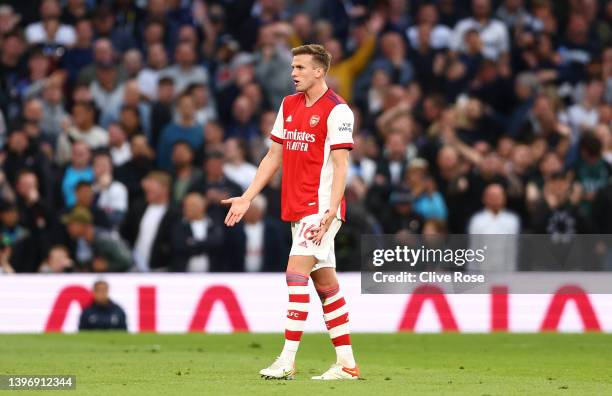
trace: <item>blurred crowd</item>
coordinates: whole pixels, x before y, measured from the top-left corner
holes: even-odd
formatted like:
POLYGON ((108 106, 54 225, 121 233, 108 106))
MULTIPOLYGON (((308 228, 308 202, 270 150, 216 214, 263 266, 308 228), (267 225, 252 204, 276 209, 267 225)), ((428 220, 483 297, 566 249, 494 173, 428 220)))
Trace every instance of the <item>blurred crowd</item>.
POLYGON ((612 1, 582 0, 342 0, 19 0, 0 4, 0 272, 247 271, 283 271, 291 238, 287 224, 280 223, 280 175, 257 197, 239 227, 225 228, 222 199, 241 194, 253 179, 256 168, 271 143, 268 137, 283 97, 293 93, 290 48, 307 43, 322 43, 333 56, 326 83, 350 104, 356 119, 346 195, 348 220, 335 239, 338 270, 359 270, 361 234, 508 234, 535 233, 567 238, 577 234, 612 233, 612 1))

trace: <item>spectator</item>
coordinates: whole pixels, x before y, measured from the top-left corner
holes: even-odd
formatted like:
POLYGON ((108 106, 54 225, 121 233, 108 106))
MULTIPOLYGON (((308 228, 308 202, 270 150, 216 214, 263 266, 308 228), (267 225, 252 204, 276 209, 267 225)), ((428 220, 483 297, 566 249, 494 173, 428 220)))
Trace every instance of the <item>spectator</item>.
POLYGON ((134 46, 133 35, 125 29, 115 24, 115 17, 113 12, 107 4, 100 4, 96 9, 92 19, 97 37, 103 37, 108 38, 116 49, 123 53, 134 46))
POLYGON ((66 273, 74 271, 74 263, 70 257, 70 253, 67 247, 63 245, 55 245, 50 249, 45 261, 43 261, 38 269, 38 273, 66 273))
POLYGON ((255 111, 254 104, 250 99, 243 95, 240 96, 233 102, 232 109, 233 122, 231 122, 227 129, 226 134, 227 137, 233 137, 243 139, 249 141, 254 138, 257 137, 258 131, 254 116, 255 111))
POLYGON ((100 111, 100 125, 107 126, 108 122, 114 119, 123 102, 124 96, 125 86, 119 78, 119 72, 113 61, 108 63, 99 63, 96 68, 94 80, 90 83, 90 90, 94 103, 100 111))
POLYGON ((226 177, 240 185, 243 191, 247 189, 250 184, 254 179, 257 169, 254 165, 246 161, 246 143, 242 140, 234 138, 226 139, 225 148, 226 161, 223 167, 223 171, 226 177))
POLYGON ((95 281, 93 288, 93 303, 82 311, 79 321, 79 330, 127 330, 126 317, 125 313, 122 308, 112 301, 109 297, 109 284, 105 281, 95 281))
POLYGON ((244 222, 245 244, 244 270, 247 272, 277 272, 283 270, 284 262, 284 258, 288 253, 282 237, 281 225, 275 220, 266 216, 267 202, 263 195, 259 195, 252 200, 251 205, 243 217, 244 222))
POLYGON ((21 225, 17 206, 10 202, 0 202, 0 240, 10 263, 13 269, 17 272, 32 272, 36 270, 38 256, 41 255, 40 246, 36 245, 36 240, 25 227, 21 225))
POLYGON ((61 10, 60 3, 56 0, 43 0, 40 5, 40 11, 41 21, 29 24, 26 28, 25 33, 28 43, 58 44, 68 47, 72 46, 76 41, 74 28, 69 25, 65 25, 60 23, 61 10))
POLYGON ((167 271, 172 263, 172 231, 174 226, 179 219, 178 215, 170 203, 171 178, 165 173, 160 171, 152 171, 142 181, 146 199, 131 206, 127 214, 120 233, 128 242, 133 250, 137 270, 141 272, 158 271, 167 271))
POLYGON ((41 124, 44 125, 44 137, 50 141, 54 147, 58 137, 61 133, 66 122, 69 122, 68 115, 64 107, 62 87, 60 82, 56 79, 49 79, 45 81, 42 94, 43 100, 43 115, 41 120, 41 124))
POLYGON ((591 206, 597 192, 607 184, 612 176, 612 169, 608 163, 602 158, 602 143, 593 133, 587 133, 582 136, 579 143, 580 158, 576 170, 576 179, 580 184, 582 188, 582 200, 581 207, 585 214, 590 214, 591 206))
POLYGON ((151 101, 157 99, 157 87, 161 71, 167 67, 168 63, 167 54, 162 44, 160 43, 149 45, 147 52, 147 67, 140 70, 137 77, 138 85, 140 91, 144 97, 151 101))
POLYGON ((8 246, 3 244, 1 245, 0 246, 0 274, 11 274, 15 273, 15 271, 11 264, 9 260, 11 253, 10 246, 8 246))
POLYGON ((452 30, 446 26, 438 23, 438 12, 435 4, 425 3, 419 6, 417 18, 417 23, 406 30, 406 35, 412 48, 419 48, 423 43, 420 42, 420 35, 419 30, 423 29, 423 26, 428 26, 428 35, 423 38, 427 39, 429 45, 435 50, 445 49, 448 48, 452 30))
POLYGON ((119 167, 129 161, 132 157, 131 147, 126 133, 122 126, 118 123, 112 123, 108 125, 109 147, 112 162, 115 167, 119 167))
POLYGON ((572 182, 571 175, 564 172, 557 172, 549 177, 545 182, 542 196, 536 203, 531 211, 531 228, 534 233, 550 234, 553 240, 565 242, 569 241, 573 235, 580 233, 589 233, 592 228, 588 218, 584 217, 580 212, 578 206, 581 196, 580 188, 572 182))
POLYGON ((10 135, 4 152, 6 156, 3 166, 6 177, 10 184, 15 185, 16 179, 20 171, 26 168, 34 172, 40 180, 44 180, 43 178, 49 175, 49 162, 43 154, 37 151, 34 140, 28 139, 27 133, 23 130, 17 129, 10 135))
POLYGON ((189 144, 181 141, 178 141, 174 144, 172 153, 173 175, 172 200, 174 204, 180 204, 187 193, 189 188, 197 179, 201 179, 202 173, 200 169, 194 167, 194 154, 193 150, 189 144))
POLYGON ((113 166, 111 156, 106 152, 102 152, 94 154, 93 165, 93 169, 95 177, 93 189, 96 195, 95 200, 95 204, 106 216, 112 229, 118 229, 121 224, 128 209, 128 192, 126 187, 120 182, 113 179, 113 166))
POLYGON ((84 18, 78 20, 75 25, 75 29, 76 37, 74 46, 68 49, 62 59, 62 65, 68 73, 68 79, 72 82, 76 81, 79 75, 80 71, 92 63, 94 59, 94 53, 92 49, 92 42, 94 34, 91 20, 84 18))
POLYGON ((337 39, 330 39, 324 43, 325 48, 331 53, 332 57, 331 65, 327 75, 328 85, 347 101, 351 101, 352 97, 352 86, 356 77, 366 68, 367 64, 374 52, 376 44, 376 35, 382 29, 383 21, 380 15, 375 15, 369 22, 367 27, 360 27, 366 30, 362 40, 359 44, 358 49, 352 56, 345 58, 342 45, 337 39))
POLYGON ((594 79, 587 83, 582 101, 569 107, 567 113, 567 118, 568 124, 572 129, 572 140, 577 141, 584 130, 592 128, 596 126, 599 120, 598 109, 601 103, 604 91, 603 81, 594 79))
POLYGON ((165 126, 169 124, 172 120, 172 115, 173 103, 175 92, 174 83, 172 79, 167 77, 160 77, 158 81, 158 90, 157 101, 152 102, 151 111, 151 135, 148 137, 149 143, 152 147, 157 147, 161 133, 165 126))
POLYGON ((289 50, 286 45, 277 41, 278 31, 281 24, 271 24, 260 29, 260 33, 257 53, 255 55, 255 76, 260 83, 267 96, 268 101, 274 110, 280 107, 282 98, 292 93, 294 88, 291 76, 291 58, 289 50))
POLYGON ((239 196, 242 192, 242 188, 237 184, 226 177, 223 172, 224 156, 223 152, 217 151, 208 152, 204 164, 204 173, 201 179, 196 179, 189 188, 189 192, 201 192, 206 198, 208 204, 210 216, 218 222, 224 218, 225 209, 220 203, 221 200, 234 196, 239 196))
POLYGON ((496 234, 515 235, 520 233, 520 221, 517 215, 505 209, 506 203, 506 198, 503 186, 499 184, 489 184, 483 194, 483 199, 484 209, 473 215, 469 222, 468 231, 469 234, 496 234))
POLYGON ((399 84, 405 86, 413 79, 414 73, 412 65, 406 58, 406 47, 403 38, 399 33, 393 32, 388 32, 383 34, 380 40, 381 50, 381 56, 373 60, 372 64, 372 68, 376 70, 383 70, 390 76, 392 84, 399 84))
POLYGON ((72 146, 71 164, 66 169, 62 181, 62 190, 65 207, 70 209, 76 202, 75 188, 80 181, 93 182, 94 178, 93 168, 90 166, 91 156, 91 152, 88 145, 81 141, 76 141, 72 146))
POLYGON ((517 269, 518 240, 517 236, 520 232, 520 222, 517 215, 505 209, 506 199, 503 187, 498 184, 489 184, 483 194, 483 203, 485 208, 471 218, 468 228, 470 236, 470 246, 474 249, 481 249, 486 246, 486 257, 483 263, 469 263, 470 269, 477 269, 489 272, 511 272, 517 269))
POLYGON ((414 210, 426 219, 436 219, 446 221, 448 216, 446 205, 442 196, 435 186, 435 182, 432 177, 427 173, 428 165, 426 161, 417 157, 409 163, 404 179, 409 188, 414 198, 414 210))
POLYGON ((510 42, 507 28, 502 22, 491 18, 491 4, 490 0, 472 0, 472 4, 473 16, 459 21, 455 27, 451 39, 450 47, 453 51, 462 52, 466 49, 465 33, 473 29, 480 33, 480 37, 483 43, 483 55, 489 59, 496 60, 504 60, 508 55, 510 48, 510 42))
POLYGON ((108 136, 107 132, 95 123, 95 111, 94 104, 90 102, 78 102, 73 106, 72 115, 74 124, 66 129, 59 137, 57 151, 57 162, 63 165, 70 161, 71 157, 72 146, 77 142, 83 142, 90 150, 108 146, 108 136))
MULTIPOLYGON (((38 179, 35 173, 26 169, 22 169, 19 173, 16 180, 16 202, 19 213, 20 224, 26 228, 31 236, 33 241, 33 245, 38 247, 37 253, 44 252, 50 248, 57 238, 59 227, 57 215, 53 208, 41 196, 38 185, 38 179)), ((44 258, 42 257, 36 257, 37 264, 44 258)))
POLYGON ((142 135, 137 135, 131 138, 130 149, 132 155, 129 161, 117 168, 115 173, 118 181, 122 183, 127 187, 129 196, 129 208, 135 202, 139 200, 143 197, 143 190, 141 184, 141 180, 150 172, 154 169, 154 153, 151 147, 148 145, 146 137, 142 135))
MULTIPOLYGON (((93 45, 93 52, 94 62, 91 64, 81 69, 78 76, 78 82, 89 86, 97 77, 98 71, 99 68, 104 69, 114 68, 116 57, 115 49, 111 41, 106 38, 97 38, 93 45)), ((117 74, 116 79, 118 81, 125 81, 127 74, 121 65, 116 70, 117 74)), ((105 77, 110 75, 107 70, 101 70, 102 75, 105 77)))
POLYGON ((215 104, 210 95, 209 87, 203 84, 193 84, 188 87, 188 92, 192 95, 196 109, 196 113, 195 117, 198 124, 206 127, 208 123, 217 119, 217 112, 215 104))
MULTIPOLYGON (((206 215, 206 201, 200 193, 188 193, 183 202, 183 220, 175 226, 172 236, 172 248, 173 254, 172 271, 179 272, 206 272, 219 270, 219 249, 222 245, 223 239, 223 228, 206 215)), ((226 251, 223 255, 228 255, 233 253, 226 251)))
POLYGON ((204 140, 201 125, 197 124, 195 117, 195 108, 194 101, 191 95, 184 93, 177 99, 178 113, 178 121, 169 123, 162 131, 158 145, 157 154, 157 163, 159 167, 165 170, 170 170, 171 166, 171 151, 174 143, 180 140, 188 143, 194 151, 201 150, 204 140))
POLYGON ((194 83, 207 84, 209 80, 208 72, 205 68, 196 64, 196 53, 194 47, 188 43, 181 43, 176 47, 175 56, 176 65, 170 66, 162 72, 162 76, 171 78, 174 81, 176 92, 183 93, 189 85, 194 83))
POLYGON ((106 212, 105 212, 96 205, 94 201, 94 193, 91 182, 87 181, 79 181, 75 188, 75 193, 76 199, 74 207, 78 207, 88 209, 92 216, 92 222, 95 227, 106 230, 110 230, 112 227, 106 212))
POLYGON ((381 224, 385 233, 390 234, 406 233, 411 234, 420 234, 425 220, 421 215, 415 212, 413 208, 414 198, 409 189, 402 187, 397 187, 391 194, 389 200, 390 206, 381 217, 381 224))
POLYGON ((101 272, 123 272, 128 270, 132 264, 131 253, 129 248, 126 243, 114 234, 94 228, 92 213, 87 208, 81 207, 76 207, 71 211, 62 217, 62 223, 65 224, 72 248, 72 252, 79 269, 86 271, 101 272))
POLYGON ((3 35, 8 33, 14 30, 17 26, 21 19, 21 16, 15 12, 11 6, 7 4, 3 4, 0 8, 0 34, 3 35))
MULTIPOLYGON (((276 111, 267 111, 261 114, 259 125, 259 134, 249 142, 249 154, 253 164, 259 164, 260 162, 267 153, 272 142, 270 138, 270 134, 277 116, 276 111)), ((207 145, 209 148, 214 143, 210 141, 211 137, 207 136, 207 145)), ((210 131, 206 130, 208 135, 210 131)))

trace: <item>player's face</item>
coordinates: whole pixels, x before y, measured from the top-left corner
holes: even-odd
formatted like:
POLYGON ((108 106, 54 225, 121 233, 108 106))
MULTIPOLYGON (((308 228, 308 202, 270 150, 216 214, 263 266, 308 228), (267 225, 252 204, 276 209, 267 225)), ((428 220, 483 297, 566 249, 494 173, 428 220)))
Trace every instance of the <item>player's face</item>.
POLYGON ((311 55, 304 54, 294 56, 292 63, 292 76, 297 92, 304 92, 309 90, 315 83, 315 82, 323 77, 323 68, 314 62, 311 55))

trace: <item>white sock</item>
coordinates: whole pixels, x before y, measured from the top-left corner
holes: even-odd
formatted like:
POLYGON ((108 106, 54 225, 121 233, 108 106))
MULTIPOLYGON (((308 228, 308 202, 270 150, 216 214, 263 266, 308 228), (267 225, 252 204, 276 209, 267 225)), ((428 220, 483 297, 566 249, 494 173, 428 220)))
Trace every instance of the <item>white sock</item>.
POLYGON ((295 362, 295 358, 298 350, 299 344, 301 342, 297 341, 285 340, 285 343, 282 351, 280 357, 292 363, 295 362))
POLYGON ((354 368, 356 365, 351 345, 343 345, 335 347, 337 358, 337 363, 345 367, 350 368, 354 368))

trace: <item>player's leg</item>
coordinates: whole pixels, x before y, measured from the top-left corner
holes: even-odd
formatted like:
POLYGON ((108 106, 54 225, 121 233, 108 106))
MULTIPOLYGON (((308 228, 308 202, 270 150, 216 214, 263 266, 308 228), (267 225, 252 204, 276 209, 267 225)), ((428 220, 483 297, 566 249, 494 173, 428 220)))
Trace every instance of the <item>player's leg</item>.
POLYGON ((348 308, 340 288, 335 269, 331 267, 322 267, 314 270, 311 274, 312 279, 322 304, 324 320, 336 352, 337 358, 336 364, 321 376, 313 377, 313 379, 357 379, 359 376, 359 370, 356 364, 353 353, 351 344, 349 326, 349 315, 348 308))
POLYGON ((308 287, 309 275, 316 261, 313 256, 289 256, 288 264, 286 274, 286 279, 289 297, 288 308, 285 329, 285 341, 283 349, 279 357, 271 366, 260 371, 261 375, 267 378, 287 379, 292 378, 295 373, 295 358, 308 314, 310 298, 308 287))
POLYGON ((286 273, 289 297, 288 309, 285 330, 285 343, 281 355, 294 362, 299 345, 308 313, 310 300, 310 296, 308 287, 309 275, 315 263, 315 258, 311 256, 290 256, 286 273))

